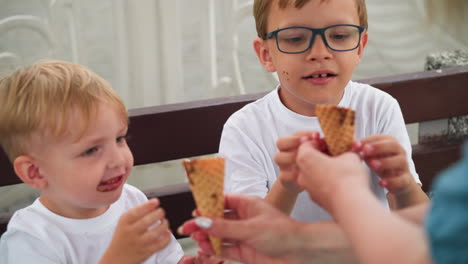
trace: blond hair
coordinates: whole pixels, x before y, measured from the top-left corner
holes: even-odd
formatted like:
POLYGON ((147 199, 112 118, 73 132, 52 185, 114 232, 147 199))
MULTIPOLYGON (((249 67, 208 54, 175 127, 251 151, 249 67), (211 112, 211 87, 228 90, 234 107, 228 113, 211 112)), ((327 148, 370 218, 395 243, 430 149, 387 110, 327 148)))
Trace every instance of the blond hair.
MULTIPOLYGON (((253 14, 255 19, 256 24, 257 34, 260 38, 264 38, 267 33, 267 23, 270 7, 273 2, 277 2, 278 6, 282 9, 286 8, 290 4, 291 0, 254 0, 253 10, 253 14)), ((368 28, 367 15, 367 11, 366 7, 365 0, 355 0, 357 8, 360 26, 361 26, 367 29, 368 28)), ((305 5, 311 0, 294 0, 294 7, 300 9, 305 5)), ((324 2, 328 0, 314 0, 324 2)))
POLYGON ((109 83, 90 70, 83 66, 76 64, 60 61, 42 61, 18 70, 4 78, 0 79, 0 144, 11 161, 26 152, 32 136, 35 132, 48 133, 56 137, 64 136, 68 123, 74 112, 81 114, 84 122, 80 136, 85 132, 90 121, 96 113, 100 102, 108 103, 116 109, 123 122, 128 123, 128 114, 125 105, 112 88, 109 83))

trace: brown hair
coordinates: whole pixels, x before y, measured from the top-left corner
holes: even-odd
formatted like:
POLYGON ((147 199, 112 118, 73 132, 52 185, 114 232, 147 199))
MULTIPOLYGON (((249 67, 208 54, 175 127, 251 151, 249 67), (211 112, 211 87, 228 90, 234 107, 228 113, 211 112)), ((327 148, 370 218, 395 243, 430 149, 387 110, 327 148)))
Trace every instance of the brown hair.
POLYGON ((77 112, 82 115, 84 122, 80 136, 85 132, 90 121, 96 113, 100 102, 108 103, 115 108, 124 122, 128 124, 128 114, 123 102, 111 87, 109 83, 87 68, 77 64, 59 61, 42 61, 18 70, 4 78, 0 79, 0 144, 12 162, 17 157, 25 153, 34 133, 39 132, 44 133, 48 132, 54 136, 59 137, 64 135, 69 121, 73 113, 77 112))
MULTIPOLYGON (((278 6, 282 9, 286 8, 290 4, 291 0, 254 0, 253 11, 254 18, 256 23, 257 35, 262 38, 267 34, 267 21, 271 4, 274 2, 278 2, 278 6)), ((367 15, 367 11, 366 7, 365 0, 355 0, 356 2, 360 25, 367 29, 368 28, 367 15)), ((294 7, 300 9, 311 0, 294 0, 294 7)), ((328 0, 318 0, 324 2, 328 0)))

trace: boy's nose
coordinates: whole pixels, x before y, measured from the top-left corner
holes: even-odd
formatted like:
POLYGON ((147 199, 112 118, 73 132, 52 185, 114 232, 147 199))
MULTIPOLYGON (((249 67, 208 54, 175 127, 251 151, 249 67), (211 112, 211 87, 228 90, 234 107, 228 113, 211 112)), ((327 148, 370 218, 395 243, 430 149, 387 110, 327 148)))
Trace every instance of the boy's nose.
POLYGON ((322 37, 322 36, 317 34, 308 52, 308 59, 316 61, 317 60, 322 60, 329 59, 331 58, 331 54, 330 50, 325 43, 325 42, 322 37))
POLYGON ((125 163, 125 158, 124 151, 120 149, 117 147, 116 147, 111 151, 111 155, 109 156, 108 167, 111 168, 115 168, 123 166, 125 163))

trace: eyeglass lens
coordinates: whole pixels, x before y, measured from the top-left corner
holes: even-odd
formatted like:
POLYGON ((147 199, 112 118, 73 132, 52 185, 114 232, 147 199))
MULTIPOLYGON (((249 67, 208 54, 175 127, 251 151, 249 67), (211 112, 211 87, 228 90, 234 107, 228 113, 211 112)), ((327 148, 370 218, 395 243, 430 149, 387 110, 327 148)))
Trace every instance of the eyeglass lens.
MULTIPOLYGON (((285 52, 298 53, 306 51, 309 47, 311 39, 313 36, 313 31, 306 28, 288 28, 277 32, 277 42, 281 51, 285 52)), ((326 29, 323 34, 325 37, 325 41, 329 48, 336 50, 350 50, 356 48, 359 42, 360 35, 359 28, 352 26, 334 26, 326 29)))

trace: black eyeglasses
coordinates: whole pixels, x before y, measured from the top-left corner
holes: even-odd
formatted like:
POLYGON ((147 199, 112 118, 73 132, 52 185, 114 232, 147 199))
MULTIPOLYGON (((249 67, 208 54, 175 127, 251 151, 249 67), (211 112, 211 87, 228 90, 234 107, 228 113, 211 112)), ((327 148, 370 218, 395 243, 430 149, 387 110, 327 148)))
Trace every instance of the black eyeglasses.
POLYGON ((338 24, 323 28, 295 27, 289 27, 280 29, 267 33, 264 37, 264 39, 269 39, 275 37, 277 46, 280 52, 291 54, 303 53, 310 49, 313 44, 316 35, 319 34, 327 47, 335 51, 348 51, 356 49, 360 43, 361 35, 365 28, 359 25, 345 24, 338 24))

